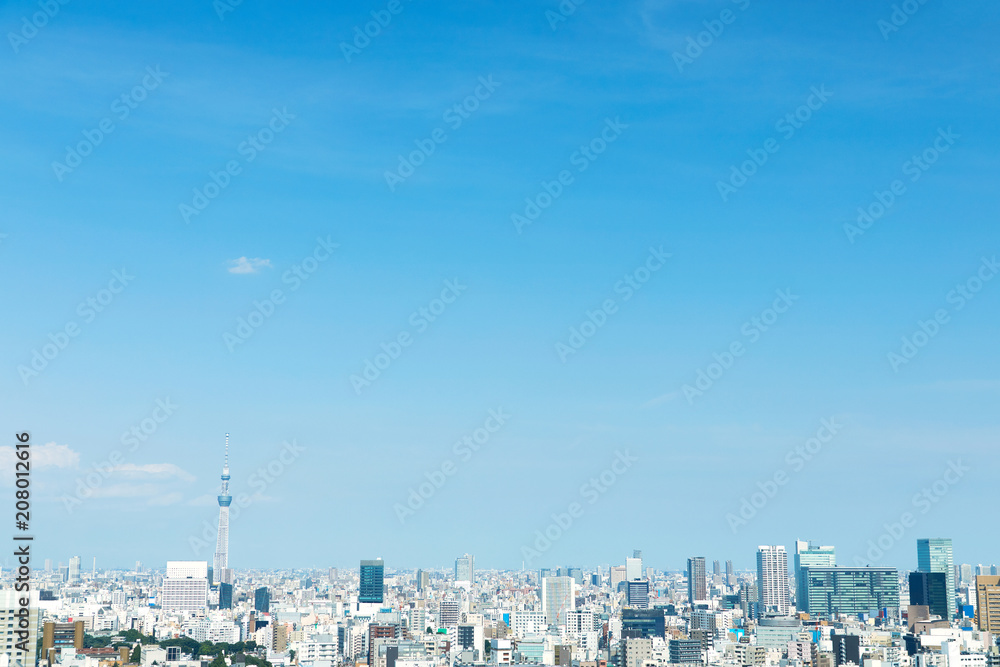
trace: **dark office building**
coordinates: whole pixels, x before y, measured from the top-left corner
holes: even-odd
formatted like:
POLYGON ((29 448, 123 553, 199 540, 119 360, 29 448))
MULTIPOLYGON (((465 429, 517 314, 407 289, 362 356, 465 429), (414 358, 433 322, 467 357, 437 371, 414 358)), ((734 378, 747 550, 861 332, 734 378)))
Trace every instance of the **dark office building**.
POLYGON ((837 667, 850 663, 857 665, 861 664, 860 649, 860 636, 856 635, 839 635, 835 633, 832 636, 834 658, 837 667))
POLYGON ((669 659, 671 663, 702 663, 702 641, 699 639, 671 639, 668 644, 669 650, 669 659))
POLYGON ((220 583, 218 588, 219 594, 219 609, 232 609, 233 588, 231 584, 224 583, 220 583))
POLYGON ((264 613, 269 613, 269 606, 270 598, 269 589, 266 587, 262 587, 255 590, 254 596, 255 610, 264 613))
POLYGON ((664 609, 659 608, 655 609, 622 609, 622 639, 637 638, 651 638, 656 637, 663 638, 665 634, 665 622, 664 609))
POLYGON ((362 560, 360 567, 360 575, 359 602, 364 603, 383 603, 383 590, 384 562, 380 559, 377 560, 362 560))
POLYGON ((910 572, 909 577, 909 605, 921 605, 929 607, 930 614, 938 616, 943 619, 947 619, 947 604, 948 598, 946 576, 944 572, 910 572))
POLYGON ((457 644, 462 649, 475 649, 475 632, 476 626, 469 624, 463 624, 458 626, 457 631, 457 644))

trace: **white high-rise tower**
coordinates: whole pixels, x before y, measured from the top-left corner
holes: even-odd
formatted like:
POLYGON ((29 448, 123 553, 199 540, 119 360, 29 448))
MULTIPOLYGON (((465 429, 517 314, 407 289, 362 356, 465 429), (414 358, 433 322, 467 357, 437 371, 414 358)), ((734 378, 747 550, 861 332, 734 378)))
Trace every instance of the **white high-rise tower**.
POLYGON ((784 546, 770 545, 763 545, 758 547, 757 556, 758 578, 757 582, 761 615, 772 614, 785 616, 789 614, 789 585, 787 553, 784 546))
POLYGON ((213 564, 213 579, 219 583, 232 584, 231 572, 228 567, 228 552, 229 540, 228 536, 229 524, 229 509, 232 499, 229 493, 229 485, 230 475, 228 463, 229 433, 226 438, 225 461, 221 481, 221 488, 218 500, 220 508, 217 543, 213 564))

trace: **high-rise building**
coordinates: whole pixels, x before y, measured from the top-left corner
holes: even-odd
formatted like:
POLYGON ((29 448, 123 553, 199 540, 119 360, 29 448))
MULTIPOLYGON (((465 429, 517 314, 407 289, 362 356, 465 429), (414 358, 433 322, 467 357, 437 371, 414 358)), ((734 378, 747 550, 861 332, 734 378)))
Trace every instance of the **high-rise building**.
POLYGON ((627 580, 627 572, 625 566, 611 566, 609 575, 611 588, 615 591, 621 583, 627 580))
POLYGON ((713 560, 713 576, 717 577, 721 575, 721 565, 719 560, 713 560))
POLYGON ((703 647, 701 641, 697 639, 670 639, 668 643, 668 648, 669 662, 677 664, 696 664, 703 663, 703 647))
MULTIPOLYGON (((43 640, 41 657, 50 661, 50 665, 56 665, 56 655, 64 648, 71 648, 77 651, 84 647, 84 621, 78 620, 73 622, 65 623, 47 622, 43 623, 43 640)), ((0 593, 0 600, 2 600, 2 593, 0 593)))
POLYGON ((689 603, 693 606, 696 601, 707 600, 706 565, 706 561, 704 557, 692 557, 687 560, 688 588, 689 603))
POLYGON ((624 638, 621 642, 621 663, 622 667, 641 667, 651 661, 653 648, 653 644, 652 639, 644 638, 624 638))
POLYGON ((426 590, 429 586, 429 574, 422 570, 417 570, 415 578, 416 580, 416 589, 418 592, 422 592, 426 590))
POLYGON ((455 564, 455 583, 464 582, 470 584, 474 583, 474 555, 466 554, 456 559, 455 564))
POLYGON ((760 545, 757 552, 758 590, 761 614, 775 614, 783 616, 789 614, 789 590, 787 554, 784 546, 776 545, 760 545))
POLYGON ((52 571, 52 563, 51 559, 45 559, 44 562, 44 569, 46 573, 51 573, 52 571))
POLYGON ((68 583, 72 585, 81 583, 81 574, 80 572, 81 560, 79 556, 74 556, 69 559, 68 578, 68 583))
POLYGON ((946 576, 947 598, 947 621, 953 619, 956 613, 954 564, 951 538, 926 538, 917 540, 917 556, 918 572, 943 572, 946 576))
POLYGON ((976 580, 976 622, 979 630, 996 634, 1000 631, 1000 576, 988 575, 977 575, 976 580))
POLYGON ((10 666, 32 667, 36 664, 37 636, 41 615, 41 611, 38 606, 39 597, 37 592, 19 592, 12 589, 0 590, 0 621, 3 627, 7 629, 0 653, 8 657, 10 666), (28 597, 26 608, 21 607, 21 597, 28 597), (20 615, 22 609, 27 612, 27 618, 20 615), (18 634, 24 631, 24 635, 18 634))
POLYGON ((626 600, 626 604, 630 607, 638 609, 649 609, 649 581, 644 579, 635 579, 627 582, 626 600))
POLYGON ((621 635, 622 639, 631 638, 650 638, 655 637, 664 638, 666 627, 664 609, 660 608, 654 609, 635 609, 627 608, 622 610, 622 626, 621 635))
POLYGON ((461 605, 458 600, 450 599, 440 601, 439 608, 439 626, 445 628, 453 628, 457 626, 460 619, 461 605))
POLYGON ((218 502, 220 508, 218 525, 217 544, 213 562, 213 579, 218 582, 232 584, 232 576, 228 566, 229 526, 229 510, 232 500, 229 490, 230 473, 228 463, 229 436, 227 432, 226 437, 224 466, 221 478, 221 485, 218 502))
POLYGON ((795 544, 794 570, 796 589, 796 606, 801 612, 804 596, 805 598, 804 579, 801 573, 802 567, 836 567, 835 547, 831 546, 816 546, 810 542, 797 540, 795 544))
POLYGON ((908 577, 909 589, 909 605, 927 606, 930 614, 936 615, 943 619, 947 619, 947 579, 945 574, 940 572, 911 572, 908 577))
POLYGON ((208 584, 207 571, 208 566, 206 561, 168 561, 161 594, 161 607, 166 611, 197 611, 206 609, 207 605, 208 584))
POLYGON ((805 584, 805 595, 799 609, 817 618, 828 619, 837 614, 880 613, 884 611, 895 618, 899 607, 899 580, 897 569, 885 567, 803 567, 802 574, 805 584))
POLYGON ((860 635, 842 634, 837 634, 835 631, 831 636, 834 658, 836 667, 851 664, 861 664, 860 635))
POLYGON ((542 580, 542 608, 548 625, 566 625, 566 612, 575 610, 575 581, 570 577, 548 577, 542 580))
POLYGON ((254 595, 254 607, 257 612, 269 613, 270 595, 269 589, 266 587, 260 587, 255 590, 254 595))
POLYGON ((219 609, 232 609, 233 597, 233 585, 225 583, 220 583, 218 587, 219 599, 219 609))
POLYGON ((383 603, 383 597, 384 563, 381 558, 374 560, 362 560, 360 567, 360 576, 359 597, 358 599, 360 603, 383 603))
POLYGON ((642 570, 642 558, 626 558, 625 564, 626 574, 626 580, 631 581, 637 579, 641 579, 643 575, 642 570))

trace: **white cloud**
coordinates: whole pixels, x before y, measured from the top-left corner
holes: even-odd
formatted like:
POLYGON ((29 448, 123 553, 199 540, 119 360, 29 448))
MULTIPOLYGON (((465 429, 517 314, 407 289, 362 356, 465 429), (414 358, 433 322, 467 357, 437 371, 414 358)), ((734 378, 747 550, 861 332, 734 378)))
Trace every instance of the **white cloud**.
POLYGON ((150 499, 147 504, 153 506, 166 506, 175 504, 179 502, 183 499, 183 495, 178 492, 173 492, 162 495, 156 496, 150 499))
POLYGON ((119 474, 124 477, 133 479, 147 477, 167 478, 176 477, 185 481, 193 481, 197 478, 175 464, 167 463, 137 464, 127 463, 114 467, 113 472, 119 474))
MULTIPOLYGON (((73 450, 67 445, 59 445, 53 442, 42 445, 31 445, 30 450, 30 459, 32 468, 37 469, 54 467, 59 468, 69 468, 76 467, 79 463, 80 457, 79 453, 73 450)), ((2 446, 0 450, 0 471, 6 472, 14 470, 17 459, 14 446, 2 446)))
POLYGON ((679 391, 674 391, 651 399, 639 407, 643 408, 647 408, 673 401, 681 395, 679 391))
POLYGON ((229 260, 229 272, 235 274, 245 274, 256 273, 263 268, 271 268, 271 262, 269 259, 255 258, 249 258, 243 256, 234 260, 229 260))
POLYGON ((116 484, 112 485, 98 487, 92 490, 91 498, 136 498, 156 496, 161 493, 162 489, 160 485, 152 484, 116 484))

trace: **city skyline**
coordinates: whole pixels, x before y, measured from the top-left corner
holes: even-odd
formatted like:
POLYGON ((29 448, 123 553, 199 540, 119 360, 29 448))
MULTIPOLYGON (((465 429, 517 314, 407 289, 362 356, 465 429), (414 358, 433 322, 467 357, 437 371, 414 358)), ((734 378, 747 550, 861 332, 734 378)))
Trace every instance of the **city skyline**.
MULTIPOLYGON (((11 429, 31 431, 34 450, 33 516, 38 552, 58 559, 64 544, 101 563, 213 557, 219 516, 217 452, 224 432, 239 446, 232 464, 229 550, 233 565, 282 566, 292 544, 302 565, 349 564, 363 551, 417 567, 448 564, 461 552, 476 552, 478 568, 616 560, 613 544, 643 544, 650 566, 682 567, 692 552, 732 559, 745 569, 759 544, 785 544, 806 533, 837 547, 839 560, 911 567, 913 538, 955 534, 960 561, 987 560, 1000 543, 966 508, 993 490, 985 471, 998 464, 1000 361, 993 351, 1000 294, 994 158, 998 151, 994 42, 1000 7, 990 2, 924 3, 902 26, 891 23, 894 3, 588 2, 564 17, 556 3, 410 3, 362 49, 354 37, 383 6, 305 2, 294 10, 244 2, 219 16, 211 2, 180 0, 168 9, 103 2, 66 4, 28 39, 19 33, 40 8, 36 0, 18 0, 0 8, 8 66, 0 68, 5 220, 0 221, 0 268, 5 312, 17 315, 0 333, 5 356, 0 392, 11 429), (653 496, 665 508, 698 498, 698 511, 672 512, 671 530, 649 535, 641 510, 653 496), (128 557, 101 537, 99 525, 123 526, 131 534, 128 557), (498 518, 484 480, 517 484, 498 518), (837 508, 818 531, 815 491, 836 495, 837 508), (581 509, 555 542, 544 536, 575 502, 581 509), (465 526, 463 533, 424 539, 445 521, 465 526), (733 19, 716 38, 711 32, 724 9, 733 19)), ((0 443, 0 465, 10 470, 10 443, 0 443)))

